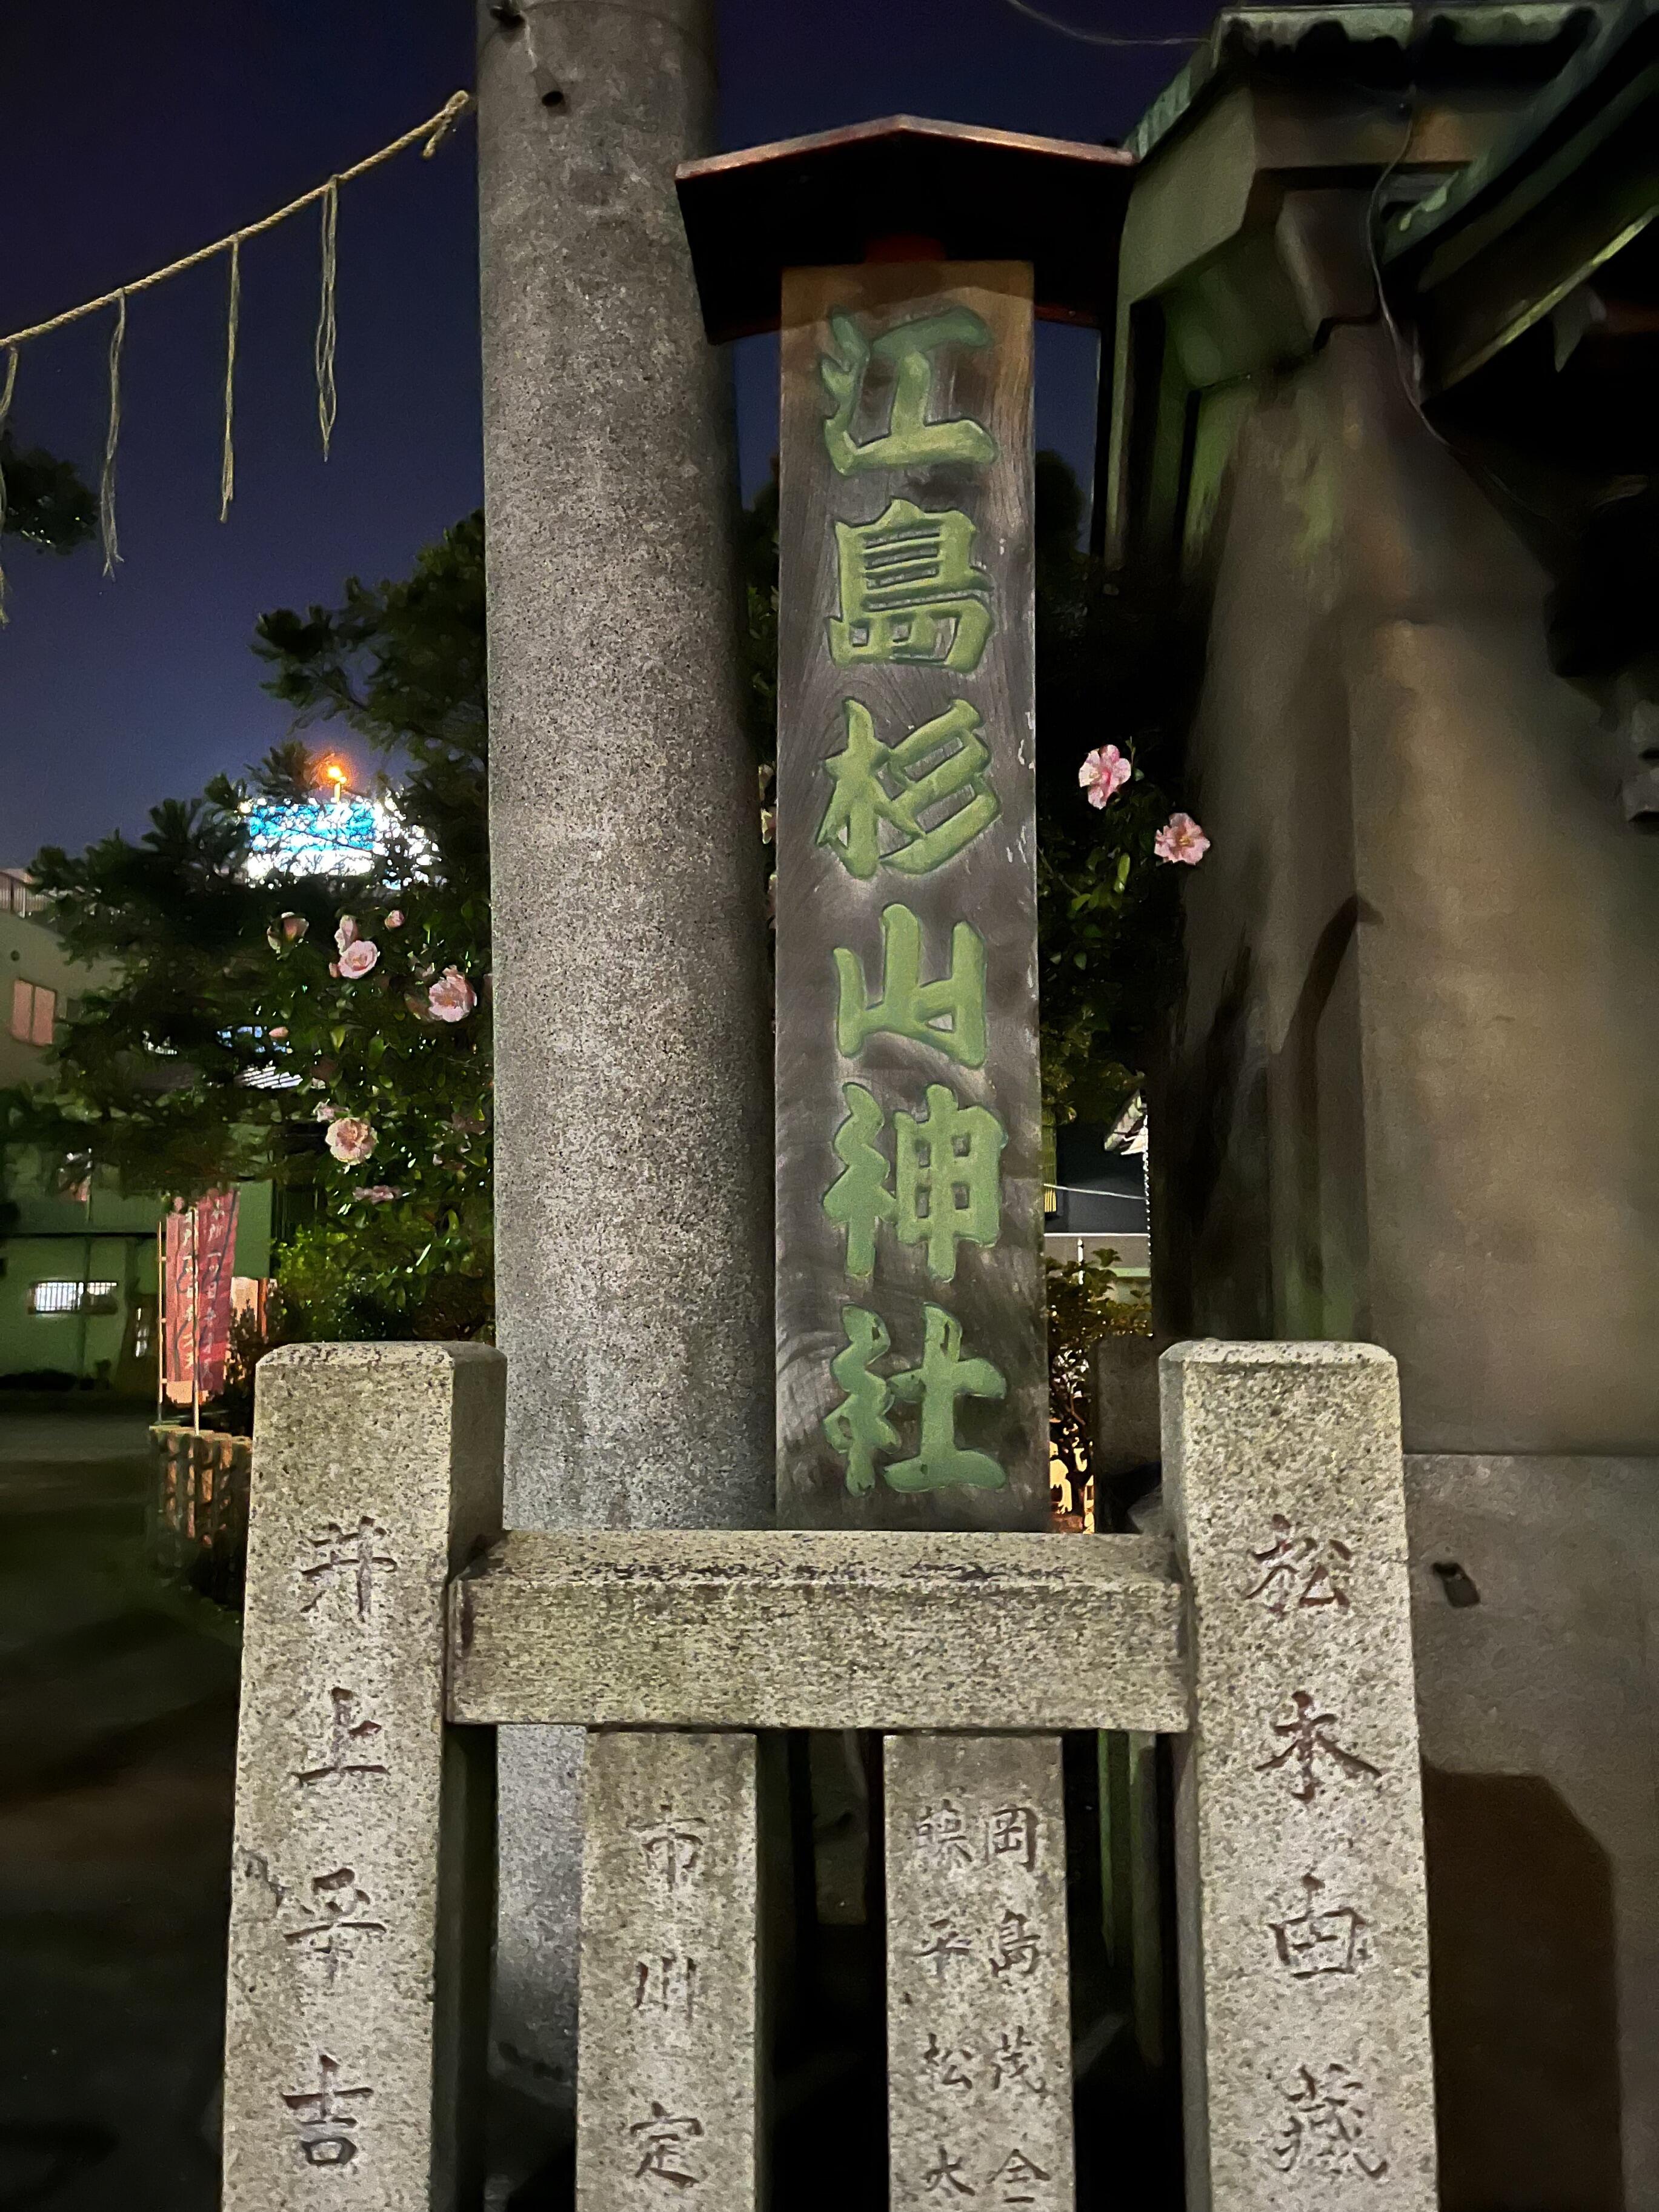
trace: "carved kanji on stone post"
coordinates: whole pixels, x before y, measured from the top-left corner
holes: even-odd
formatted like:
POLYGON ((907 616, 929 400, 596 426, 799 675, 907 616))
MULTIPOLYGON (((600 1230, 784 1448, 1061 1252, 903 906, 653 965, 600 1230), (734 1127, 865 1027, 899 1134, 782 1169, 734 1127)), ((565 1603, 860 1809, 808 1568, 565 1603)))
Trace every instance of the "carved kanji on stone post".
POLYGON ((1363 1345, 1197 1343, 1174 1347, 1162 1360, 1165 1480, 1192 1602, 1194 1722, 1179 1759, 1180 1908, 1190 2202, 1219 2212, 1366 2203, 1382 2212, 1430 2212, 1436 2203, 1422 1835, 1395 1368, 1387 1353, 1363 1345))
POLYGON ((499 1531, 503 1360, 486 1347, 428 1343, 284 1346, 260 1363, 255 1431, 232 1892, 225 2088, 225 2212, 295 2212, 349 2200, 374 2212, 449 2212, 479 2180, 485 1989, 492 1897, 467 1834, 490 1819, 493 1742, 483 1731, 445 1729, 443 1620, 448 1577, 499 1531))

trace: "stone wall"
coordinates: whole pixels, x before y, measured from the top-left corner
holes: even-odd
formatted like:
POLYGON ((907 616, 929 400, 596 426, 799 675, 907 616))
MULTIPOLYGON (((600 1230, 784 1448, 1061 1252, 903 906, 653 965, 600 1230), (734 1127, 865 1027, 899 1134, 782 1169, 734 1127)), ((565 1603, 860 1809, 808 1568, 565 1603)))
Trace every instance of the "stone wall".
POLYGON ((1659 1103, 1659 869, 1617 803, 1625 743, 1547 664, 1543 607, 1549 577, 1490 495, 1432 435, 1409 404, 1385 327, 1336 327, 1322 352, 1261 399, 1238 435, 1216 538, 1208 671, 1192 739, 1185 798, 1214 842, 1187 890, 1188 976, 1153 1145, 1160 1325, 1175 1334, 1368 1338, 1399 1359, 1408 1450, 1646 1453, 1659 1447, 1659 1155, 1650 1139, 1659 1103))

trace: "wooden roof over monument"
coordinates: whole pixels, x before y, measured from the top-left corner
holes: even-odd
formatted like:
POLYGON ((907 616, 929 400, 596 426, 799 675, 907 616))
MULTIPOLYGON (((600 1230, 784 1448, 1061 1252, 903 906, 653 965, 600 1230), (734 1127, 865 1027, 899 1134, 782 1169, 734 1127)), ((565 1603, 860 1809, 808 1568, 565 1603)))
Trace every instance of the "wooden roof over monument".
POLYGON ((784 267, 855 264, 871 258, 1030 261, 1038 316, 1097 328, 1111 321, 1118 241, 1134 159, 1122 149, 900 115, 685 163, 676 179, 708 337, 717 343, 778 327, 784 267))

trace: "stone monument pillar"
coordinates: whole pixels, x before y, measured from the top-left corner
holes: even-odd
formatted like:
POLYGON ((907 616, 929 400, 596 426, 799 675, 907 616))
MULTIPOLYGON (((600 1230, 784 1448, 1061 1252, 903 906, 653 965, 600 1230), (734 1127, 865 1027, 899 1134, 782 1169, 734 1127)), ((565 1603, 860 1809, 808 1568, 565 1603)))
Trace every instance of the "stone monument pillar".
MULTIPOLYGON (((708 0, 666 0, 646 11, 526 4, 480 9, 481 246, 491 720, 490 786, 498 1093, 496 1221, 499 1339, 509 1361, 505 1512, 516 1526, 760 1525, 772 1515, 769 1194, 762 869, 754 767, 738 715, 731 506, 735 495, 726 369, 705 343, 672 183, 676 164, 713 144, 716 84, 708 0)), ((580 1738, 540 1730, 503 1742, 499 2064, 562 2105, 573 2093, 580 1738)))
POLYGON ((1165 1485, 1189 1600, 1194 1723, 1177 1755, 1176 1832, 1188 2204, 1194 2212, 1299 2212, 1363 2203, 1377 2212, 1432 2212, 1437 2197, 1423 1837, 1396 1373, 1391 1356, 1370 1345, 1205 1341, 1176 1346, 1161 1360, 1165 1485))

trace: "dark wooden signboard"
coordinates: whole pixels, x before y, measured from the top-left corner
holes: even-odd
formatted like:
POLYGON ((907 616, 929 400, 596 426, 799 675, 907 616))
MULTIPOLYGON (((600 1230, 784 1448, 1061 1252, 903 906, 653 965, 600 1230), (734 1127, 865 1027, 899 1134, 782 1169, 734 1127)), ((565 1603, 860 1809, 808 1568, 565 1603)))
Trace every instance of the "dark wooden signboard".
POLYGON ((1028 264, 896 264, 787 270, 783 284, 777 932, 778 1424, 780 1518, 787 1525, 904 1528, 1042 1528, 1048 1517, 1035 866, 1030 271, 1028 264))

